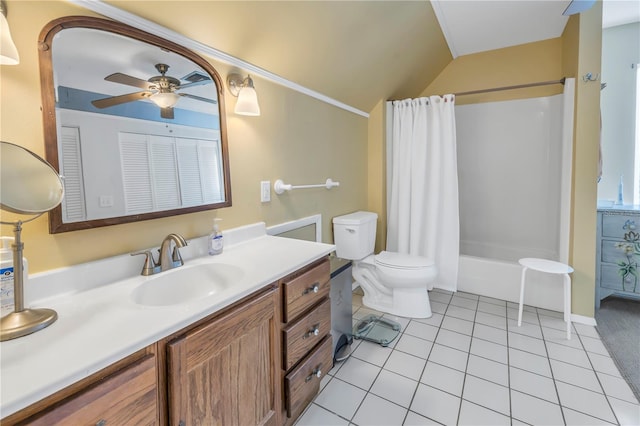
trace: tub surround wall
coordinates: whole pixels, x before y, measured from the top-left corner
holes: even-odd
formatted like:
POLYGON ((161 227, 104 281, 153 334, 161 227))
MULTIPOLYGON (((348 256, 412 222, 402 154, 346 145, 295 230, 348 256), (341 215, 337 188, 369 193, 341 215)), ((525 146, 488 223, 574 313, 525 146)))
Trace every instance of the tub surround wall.
POLYGON ((571 162, 563 159, 563 111, 564 95, 456 106, 457 152, 460 199, 460 254, 510 261, 514 262, 523 257, 537 257, 566 262, 560 255, 566 252, 567 229, 562 229, 561 193, 564 167, 570 168, 571 162))

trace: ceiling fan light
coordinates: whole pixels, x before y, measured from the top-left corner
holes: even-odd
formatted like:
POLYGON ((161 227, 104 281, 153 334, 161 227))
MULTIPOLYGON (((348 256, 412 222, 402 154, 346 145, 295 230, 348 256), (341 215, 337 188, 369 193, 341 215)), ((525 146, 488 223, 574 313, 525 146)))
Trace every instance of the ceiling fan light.
POLYGON ((150 96, 150 100, 155 103, 158 107, 163 108, 168 108, 172 107, 177 103, 181 96, 173 92, 159 92, 150 96))
POLYGON ((15 65, 19 64, 19 55, 16 47, 12 39, 9 26, 6 18, 4 14, 0 12, 0 65, 15 65))
POLYGON ((235 108, 235 113, 240 115, 253 116, 260 116, 260 108, 258 102, 256 90, 252 86, 246 86, 242 88, 239 93, 235 108))

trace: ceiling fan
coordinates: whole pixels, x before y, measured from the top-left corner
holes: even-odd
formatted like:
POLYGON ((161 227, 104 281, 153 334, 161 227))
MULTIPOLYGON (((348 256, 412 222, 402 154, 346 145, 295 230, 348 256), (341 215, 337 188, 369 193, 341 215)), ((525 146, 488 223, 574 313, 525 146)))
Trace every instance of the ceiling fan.
POLYGON ((144 99, 149 99, 161 108, 161 118, 174 119, 174 114, 173 107, 181 97, 189 98, 204 102, 216 104, 215 100, 210 99, 186 93, 179 93, 176 91, 189 87, 211 83, 211 79, 207 76, 201 73, 192 73, 186 77, 188 83, 184 84, 177 78, 166 75, 170 65, 159 63, 154 66, 160 74, 152 77, 147 80, 143 80, 129 75, 117 72, 106 76, 104 80, 116 83, 123 84, 139 88, 144 90, 127 94, 98 99, 91 102, 94 106, 100 109, 144 99))

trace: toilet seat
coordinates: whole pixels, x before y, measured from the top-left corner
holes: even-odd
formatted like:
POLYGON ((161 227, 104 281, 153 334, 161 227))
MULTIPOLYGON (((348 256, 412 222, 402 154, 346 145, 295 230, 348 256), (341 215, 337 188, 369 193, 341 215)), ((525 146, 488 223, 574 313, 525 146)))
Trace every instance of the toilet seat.
POLYGON ((397 253, 393 252, 383 251, 374 257, 374 261, 377 266, 387 268, 408 270, 425 269, 434 266, 434 261, 426 257, 397 253))

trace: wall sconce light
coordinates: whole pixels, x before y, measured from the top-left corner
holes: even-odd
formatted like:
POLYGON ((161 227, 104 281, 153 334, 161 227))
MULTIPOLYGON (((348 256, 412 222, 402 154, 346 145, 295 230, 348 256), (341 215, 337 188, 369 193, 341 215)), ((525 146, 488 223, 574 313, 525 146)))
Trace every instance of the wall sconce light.
POLYGON ((16 47, 12 39, 7 19, 6 20, 7 12, 7 8, 4 0, 0 0, 0 65, 15 65, 19 64, 19 55, 16 47))
POLYGON ((241 75, 236 73, 228 74, 227 81, 229 90, 232 95, 238 98, 235 107, 235 113, 240 115, 255 116, 260 116, 260 109, 257 98, 257 94, 254 87, 253 81, 249 74, 244 80, 241 75))

